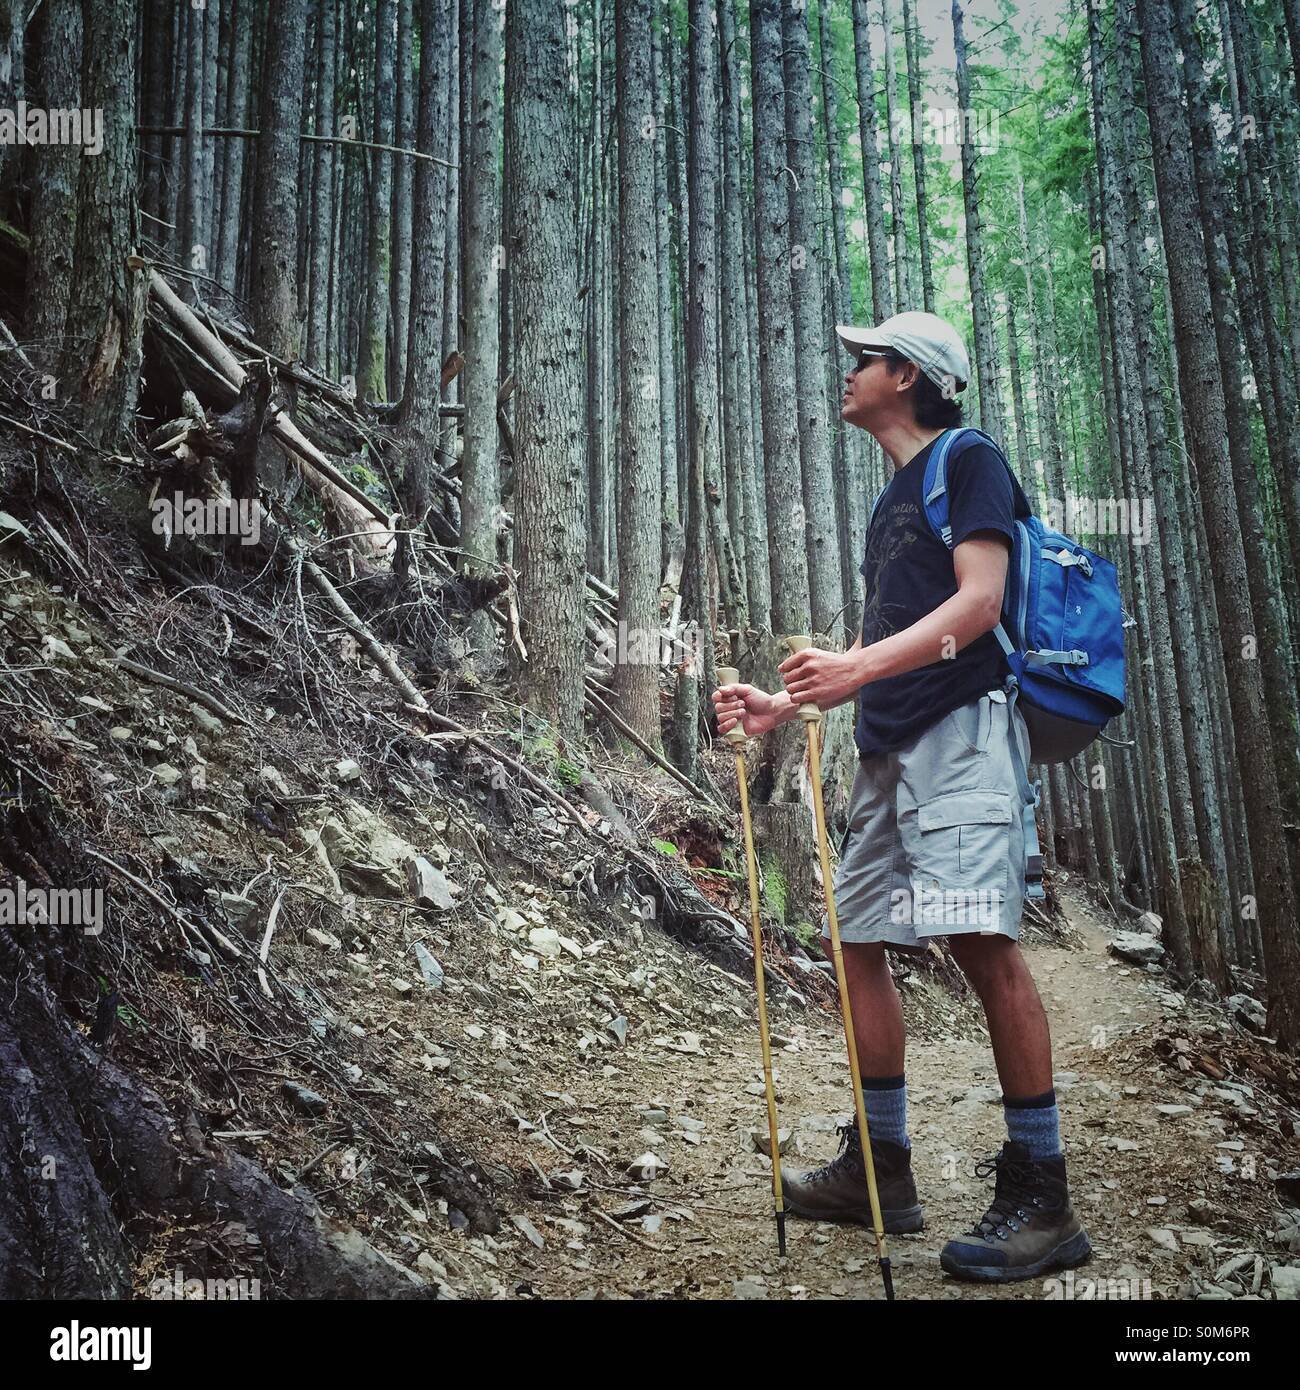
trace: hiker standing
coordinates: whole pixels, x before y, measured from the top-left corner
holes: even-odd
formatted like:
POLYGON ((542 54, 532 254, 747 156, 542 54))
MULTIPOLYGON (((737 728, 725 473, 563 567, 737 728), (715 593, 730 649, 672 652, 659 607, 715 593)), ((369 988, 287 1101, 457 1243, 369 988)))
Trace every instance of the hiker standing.
MULTIPOLYGON (((857 698, 855 737, 859 757, 834 886, 871 1146, 887 1233, 916 1232, 923 1226, 907 1138, 904 1018, 884 952, 922 950, 930 939, 943 937, 983 1005, 1003 1094, 1008 1137, 997 1156, 975 1170, 996 1180, 994 1200, 970 1232, 946 1243, 940 1263, 953 1276, 999 1282, 1025 1279, 1087 1260, 1092 1247, 1069 1202, 1045 1011, 1017 941, 1032 844, 1032 792, 1027 792, 1028 730, 1006 684, 1007 662, 993 632, 1000 622, 1016 520, 1031 514, 1025 495, 996 446, 975 431, 949 436, 962 422, 958 393, 969 380, 969 359, 958 332, 932 313, 902 312, 872 330, 838 326, 838 338, 856 360, 846 376, 841 418, 871 433, 892 462, 894 473, 872 513, 861 570, 866 588, 859 640, 844 654, 809 647, 781 663, 786 690, 772 695, 746 683, 724 686, 713 695, 722 734, 740 720, 747 735, 759 735, 789 721, 804 702, 828 709, 857 698), (947 532, 941 539, 927 518, 926 467, 937 449, 946 449, 947 532)), ((843 1127, 839 1157, 784 1184, 787 1206, 798 1215, 827 1220, 870 1221, 861 1139, 856 1123, 843 1127)))

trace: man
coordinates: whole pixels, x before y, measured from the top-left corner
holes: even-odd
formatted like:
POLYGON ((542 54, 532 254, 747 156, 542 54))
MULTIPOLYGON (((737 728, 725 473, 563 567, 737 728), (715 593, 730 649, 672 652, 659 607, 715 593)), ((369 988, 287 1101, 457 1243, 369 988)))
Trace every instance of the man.
MULTIPOLYGON (((970 361, 957 331, 933 314, 905 311, 871 330, 838 326, 838 337, 856 359, 847 376, 841 418, 873 434, 895 469, 868 529, 864 562, 865 600, 861 636, 846 654, 809 648, 781 664, 786 691, 772 695, 742 683, 713 693, 721 733, 740 719, 747 734, 760 735, 793 718, 802 702, 829 709, 856 697, 858 763, 834 887, 873 1157, 887 1232, 917 1232, 923 1225, 907 1137, 903 1018, 885 951, 922 951, 927 941, 941 936, 982 1002, 1004 1096, 1008 1141, 978 1174, 996 1178, 994 1200, 971 1231, 944 1246, 940 1264, 956 1277, 1007 1283, 1080 1263, 1091 1254, 1088 1238, 1071 1209, 1061 1151, 1047 1018, 1017 942, 1024 889, 1025 851, 1021 796, 1011 740, 1018 739, 1022 767, 1028 760, 1028 730, 1004 688, 1006 666, 992 631, 1000 619, 1015 517, 1029 516, 1027 499, 998 451, 978 436, 967 436, 952 449, 946 471, 953 549, 935 535, 925 515, 923 484, 928 458, 944 430, 958 425, 970 361)), ((845 1127, 838 1159, 786 1182, 786 1205, 801 1216, 830 1220, 870 1221, 860 1135, 855 1124, 845 1127)))

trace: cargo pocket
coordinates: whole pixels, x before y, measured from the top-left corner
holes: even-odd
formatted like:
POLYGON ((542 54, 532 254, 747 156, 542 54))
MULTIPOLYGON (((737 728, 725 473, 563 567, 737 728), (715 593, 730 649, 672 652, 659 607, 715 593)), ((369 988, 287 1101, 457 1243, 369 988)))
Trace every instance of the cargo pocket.
POLYGON ((1012 811, 1010 795, 986 789, 944 794, 919 805, 913 871, 926 885, 1006 894, 1012 811))

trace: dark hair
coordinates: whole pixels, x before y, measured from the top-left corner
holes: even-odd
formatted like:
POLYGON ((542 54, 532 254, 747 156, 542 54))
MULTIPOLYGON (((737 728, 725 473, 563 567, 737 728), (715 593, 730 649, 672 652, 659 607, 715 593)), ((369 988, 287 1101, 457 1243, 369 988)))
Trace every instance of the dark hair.
MULTIPOLYGON (((960 426, 962 419, 962 403, 954 396, 945 395, 941 387, 918 368, 917 379, 910 389, 915 421, 926 428, 954 428, 960 426)), ((899 369, 911 360, 897 353, 891 352, 884 356, 886 368, 891 376, 896 375, 899 369)))

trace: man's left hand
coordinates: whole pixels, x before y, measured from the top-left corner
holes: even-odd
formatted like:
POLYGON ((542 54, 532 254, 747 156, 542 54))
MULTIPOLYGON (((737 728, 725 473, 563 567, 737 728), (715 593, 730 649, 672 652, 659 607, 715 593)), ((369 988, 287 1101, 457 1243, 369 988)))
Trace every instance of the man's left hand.
POLYGON ((788 695, 795 704, 813 703, 826 710, 851 698, 866 681, 861 649, 840 653, 810 647, 787 658, 778 668, 784 680, 788 695))

